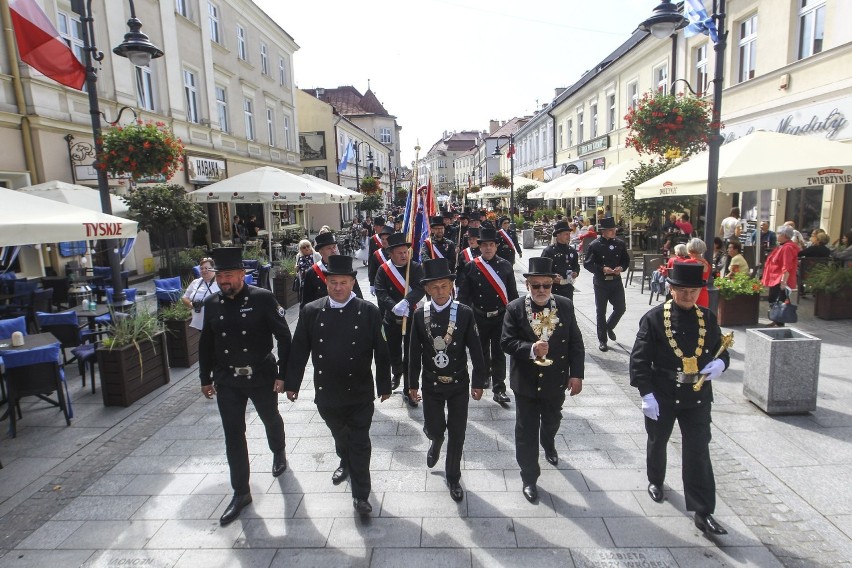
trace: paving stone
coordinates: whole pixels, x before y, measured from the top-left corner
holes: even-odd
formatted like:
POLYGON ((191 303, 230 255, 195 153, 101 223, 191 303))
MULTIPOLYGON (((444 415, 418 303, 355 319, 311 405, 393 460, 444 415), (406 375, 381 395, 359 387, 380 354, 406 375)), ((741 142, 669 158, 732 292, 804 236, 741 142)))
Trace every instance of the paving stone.
POLYGON ((103 476, 97 480, 82 493, 85 495, 116 495, 137 476, 133 474, 125 474, 115 475, 109 474, 103 476))
MULTIPOLYGON (((193 494, 205 494, 230 495, 234 493, 230 483, 230 476, 226 473, 215 473, 206 475, 192 491, 193 494)), ((250 476, 250 490, 253 495, 266 493, 275 480, 271 475, 258 474, 250 476)))
POLYGON ((0 564, 5 568, 44 568, 50 566, 62 567, 71 566, 81 566, 93 555, 94 551, 74 550, 39 550, 21 551, 13 550, 0 559, 0 564))
POLYGON ((593 543, 601 547, 610 547, 615 546, 602 519, 598 518, 581 518, 569 519, 565 518, 545 519, 517 518, 514 522, 518 547, 523 548, 573 547, 586 546, 593 543))
MULTIPOLYGON (((416 549, 410 551, 406 551, 404 563, 407 568, 463 568, 471 565, 471 554, 469 550, 465 549, 456 550, 452 549, 446 550, 439 550, 416 549)), ((389 549, 380 548, 373 551, 371 567, 378 568, 397 568, 400 564, 400 552, 389 549)))
POLYGON ((327 568, 332 567, 365 568, 369 566, 373 549, 294 549, 278 550, 271 564, 271 568, 288 568, 292 567, 307 568, 327 568))
POLYGON ((698 568, 720 568, 732 566, 762 568, 780 568, 784 565, 768 550, 762 546, 751 547, 743 546, 739 547, 722 547, 714 549, 702 548, 673 548, 669 550, 679 566, 686 566, 698 568))
POLYGON ((465 451, 463 458, 463 469, 486 469, 490 470, 501 469, 519 469, 515 457, 514 451, 485 452, 465 451))
MULTIPOLYGON (((580 491, 587 492, 588 488, 582 475, 579 471, 573 470, 563 470, 545 469, 545 467, 553 468, 542 459, 542 471, 537 483, 538 488, 546 491, 550 493, 555 492, 580 491)), ((519 470, 504 471, 507 487, 511 490, 517 488, 520 490, 523 486, 519 470)))
POLYGON ((148 474, 138 475, 117 493, 121 495, 185 495, 191 493, 205 477, 204 473, 176 474, 148 474))
POLYGON ((644 516, 645 514, 633 493, 624 491, 613 491, 611 492, 551 492, 551 498, 557 515, 568 518, 589 517, 611 517, 644 516))
POLYGON ((513 521, 509 518, 462 518, 449 517, 445 518, 423 518, 422 525, 421 547, 430 548, 480 548, 484 547, 497 548, 507 547, 512 548, 517 547, 513 521))
POLYGON ((287 548, 324 547, 334 519, 264 519, 251 519, 243 521, 243 533, 235 544, 235 548, 287 548))
MULTIPOLYGON (((710 547, 715 546, 714 540, 706 537, 694 526, 692 515, 681 517, 605 518, 605 523, 616 545, 620 547, 641 547, 650 543, 664 547, 710 547)), ((724 517, 714 515, 730 533, 718 541, 726 546, 754 546, 760 544, 752 532, 736 517, 724 517)))
POLYGON ((145 520, 194 519, 203 520, 211 517, 222 501, 222 495, 171 495, 165 496, 155 495, 150 497, 132 516, 132 520, 145 520))
POLYGON ((821 466, 776 468, 773 472, 802 498, 825 514, 834 515, 852 512, 852 487, 847 483, 838 483, 838 480, 849 478, 850 466, 841 466, 819 465, 821 466))
POLYGON ((122 459, 109 473, 116 474, 143 474, 166 473, 175 473, 178 467, 187 459, 186 456, 133 456, 122 459))
POLYGON ((572 568, 574 565, 569 552, 564 549, 513 549, 507 548, 503 549, 502 548, 480 548, 471 550, 473 568, 493 568, 498 567, 515 568, 521 566, 540 568, 572 568))
POLYGON ((339 548, 416 548, 420 545, 421 529, 421 520, 417 518, 410 519, 362 517, 354 518, 343 518, 337 517, 334 521, 328 540, 328 546, 339 548))
POLYGON ((441 492, 406 492, 402 493, 392 492, 385 492, 382 502, 381 517, 467 517, 467 499, 457 503, 450 498, 448 490, 441 492))
POLYGON ((348 491, 348 482, 334 485, 331 480, 332 476, 330 472, 324 471, 320 472, 292 471, 289 470, 274 480, 268 490, 268 494, 281 493, 340 493, 348 491))
MULTIPOLYGON (((502 470, 491 471, 489 470, 463 470, 460 483, 466 492, 474 492, 478 493, 487 492, 499 492, 506 491, 506 483, 502 470)), ((426 484, 425 491, 433 491, 435 492, 444 491, 449 492, 444 472, 439 463, 426 477, 426 484)))
POLYGON ((508 493, 496 496, 488 493, 480 494, 467 492, 466 497, 469 517, 484 517, 488 518, 503 517, 517 519, 527 517, 557 517, 549 495, 546 491, 540 490, 538 503, 533 504, 524 499, 520 485, 516 491, 512 491, 511 486, 508 493))
POLYGON ((619 568, 639 568, 651 566, 658 568, 677 568, 678 565, 670 552, 663 548, 573 548, 570 553, 576 568, 602 568, 606 567, 619 568))
POLYGON ((61 458, 42 458, 20 457, 8 462, 4 454, 4 463, 3 474, 0 478, 0 497, 9 497, 17 495, 21 490, 31 483, 62 462, 61 458))
POLYGON ((156 568, 172 568, 184 552, 180 550, 103 550, 95 553, 82 567, 87 568, 111 568, 125 566, 142 566, 156 568))
MULTIPOLYGON (((173 568, 230 568, 234 567, 269 568, 276 553, 275 549, 262 549, 256 550, 235 549, 231 550, 184 550, 173 568)), ((290 564, 290 566, 300 566, 300 564, 290 564)), ((282 551, 289 556, 289 551, 282 551)))
POLYGON ((128 520, 144 503, 148 498, 144 496, 82 496, 73 500, 70 504, 55 515, 52 520, 128 520))
POLYGON ((224 527, 220 525, 218 519, 214 520, 169 520, 165 522, 144 548, 149 549, 228 549, 232 548, 243 531, 243 525, 249 521, 241 518, 224 527))
POLYGON ((371 471, 371 480, 372 492, 377 493, 391 491, 399 492, 410 491, 425 491, 426 478, 427 474, 424 467, 418 470, 404 471, 371 471))
MULTIPOLYGON (((293 515, 297 518, 325 518, 348 517, 354 515, 353 503, 351 495, 348 491, 346 493, 320 494, 307 494, 302 497, 293 515)), ((382 501, 382 494, 374 493, 370 495, 369 501, 373 507, 373 515, 378 517, 381 513, 382 501)))
POLYGON ((583 475, 590 490, 595 491, 616 491, 645 489, 647 486, 647 478, 644 468, 638 469, 611 469, 583 470, 583 475))
POLYGON ((193 455, 187 458, 180 466, 176 468, 175 473, 180 474, 197 474, 226 473, 230 472, 226 456, 223 454, 211 454, 209 455, 193 455))
POLYGON ((63 549, 141 549, 165 522, 161 520, 150 521, 146 520, 114 521, 87 521, 56 548, 63 549))
POLYGON ((42 525, 16 546, 15 548, 19 550, 48 550, 56 548, 86 521, 48 521, 42 525))

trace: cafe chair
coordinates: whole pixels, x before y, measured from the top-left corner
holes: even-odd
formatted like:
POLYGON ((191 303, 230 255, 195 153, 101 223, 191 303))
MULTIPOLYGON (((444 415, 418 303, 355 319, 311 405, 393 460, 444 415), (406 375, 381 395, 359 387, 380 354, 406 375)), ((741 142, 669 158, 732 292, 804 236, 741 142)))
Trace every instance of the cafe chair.
POLYGON ((108 332, 104 331, 89 331, 86 325, 80 325, 78 315, 73 311, 53 313, 36 312, 36 317, 40 332, 51 332, 60 343, 63 360, 65 365, 76 361, 82 378, 82 386, 86 387, 86 366, 90 368, 92 393, 96 393, 95 372, 97 338, 108 332), (70 351, 72 358, 67 357, 66 350, 70 351))
POLYGON ((52 312, 52 306, 53 288, 47 288, 45 289, 36 289, 33 293, 27 315, 28 328, 34 332, 38 332, 38 325, 36 319, 36 312, 52 312))
POLYGON ((18 317, 0 320, 0 339, 9 339, 15 331, 20 331, 23 335, 27 335, 27 331, 26 316, 18 316, 18 317))
POLYGON ((177 302, 181 295, 182 290, 181 285, 181 280, 179 276, 162 279, 154 279, 155 292, 158 308, 162 308, 170 306, 177 302))
POLYGON ((15 352, 6 352, 3 357, 6 369, 5 376, 8 389, 8 415, 10 419, 10 435, 16 437, 17 420, 22 417, 19 401, 24 397, 36 396, 40 399, 60 408, 69 427, 73 415, 63 369, 60 363, 60 346, 56 344, 45 347, 15 352), (56 392, 56 399, 49 398, 56 392))
POLYGON ((646 280, 647 281, 650 289, 651 279, 654 274, 665 261, 664 257, 661 255, 653 255, 645 254, 642 258, 642 282, 639 293, 644 294, 646 280))
POLYGON ((6 305, 0 306, 0 317, 5 318, 22 316, 27 316, 29 312, 34 291, 38 288, 39 284, 37 280, 18 279, 12 282, 12 297, 6 305))

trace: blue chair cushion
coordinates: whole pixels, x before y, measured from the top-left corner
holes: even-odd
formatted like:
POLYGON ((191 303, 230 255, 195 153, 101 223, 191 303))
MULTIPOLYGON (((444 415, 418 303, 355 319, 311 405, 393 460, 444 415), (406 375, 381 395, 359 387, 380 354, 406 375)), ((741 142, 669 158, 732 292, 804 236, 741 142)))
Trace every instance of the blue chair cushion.
POLYGON ((95 344, 91 343, 87 343, 71 349, 71 353, 78 359, 78 361, 86 362, 90 360, 95 357, 96 353, 96 348, 95 344))
POLYGON ((39 326, 52 325, 79 325, 78 315, 73 311, 67 311, 65 312, 50 313, 46 312, 36 312, 36 319, 39 326))
POLYGON ((15 331, 20 331, 23 335, 27 335, 27 328, 25 316, 20 316, 18 317, 4 320, 0 320, 0 338, 10 338, 15 331))
MULTIPOLYGON (((127 288, 123 291, 125 292, 126 300, 130 302, 136 302, 137 288, 127 288)), ((112 303, 113 294, 114 292, 113 288, 109 287, 105 289, 108 303, 112 303)))
POLYGON ((163 279, 154 279, 155 290, 181 290, 181 281, 179 276, 172 277, 163 279))

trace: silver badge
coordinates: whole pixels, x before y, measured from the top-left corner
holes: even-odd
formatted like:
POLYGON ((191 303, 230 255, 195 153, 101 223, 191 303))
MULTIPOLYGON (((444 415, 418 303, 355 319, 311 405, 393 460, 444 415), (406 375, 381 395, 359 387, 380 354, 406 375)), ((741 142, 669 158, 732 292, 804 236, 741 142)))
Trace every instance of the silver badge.
POLYGON ((436 351, 441 351, 445 350, 447 346, 445 341, 443 337, 436 337, 434 338, 433 339, 433 344, 436 351))
POLYGON ((614 250, 615 246, 613 245, 609 245, 609 249, 612 250, 614 250))
POLYGON ((450 360, 446 353, 442 351, 440 351, 433 357, 433 361, 437 367, 441 369, 446 368, 449 364, 450 360))
POLYGON ((280 317, 284 318, 286 315, 286 313, 285 308, 279 305, 277 309, 277 312, 280 317))

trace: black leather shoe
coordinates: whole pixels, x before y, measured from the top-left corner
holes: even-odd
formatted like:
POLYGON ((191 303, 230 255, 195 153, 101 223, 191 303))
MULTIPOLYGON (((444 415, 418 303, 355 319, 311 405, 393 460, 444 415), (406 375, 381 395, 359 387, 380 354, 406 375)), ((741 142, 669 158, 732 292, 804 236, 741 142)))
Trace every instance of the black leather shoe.
POLYGON ((418 404, 417 400, 413 399, 406 395, 404 397, 407 403, 410 408, 417 408, 418 404))
POLYGON ((355 511, 361 515, 369 515, 372 511, 372 507, 368 501, 364 499, 354 498, 353 500, 353 504, 355 511))
POLYGON ((440 452, 443 442, 443 438, 440 438, 432 440, 429 450, 427 452, 427 466, 430 468, 434 467, 438 461, 440 456, 440 452))
POLYGON ((652 483, 649 483, 647 491, 652 500, 658 503, 662 502, 664 497, 664 493, 662 487, 652 483))
POLYGON ((238 518, 243 508, 244 508, 252 502, 251 494, 246 494, 242 495, 234 495, 231 501, 220 518, 220 525, 224 526, 229 524, 238 518))
POLYGON ((494 392, 492 397, 494 401, 500 404, 507 404, 510 402, 510 398, 508 396, 505 392, 494 392))
POLYGON ((603 352, 604 352, 608 351, 608 347, 606 342, 600 342, 599 345, 599 350, 603 352))
POLYGON ((347 479, 349 474, 348 469, 344 466, 339 466, 334 472, 332 476, 332 481, 334 485, 338 485, 347 479))
POLYGON ((537 488, 535 484, 523 485, 523 494, 527 501, 531 503, 535 503, 538 499, 538 495, 537 488))
POLYGON ((696 527, 703 532, 718 535, 724 535, 728 534, 727 530, 723 528, 721 524, 713 518, 711 514, 707 513, 695 513, 694 520, 696 527))
POLYGON ((393 375, 392 380, 392 391, 394 391, 399 387, 400 383, 401 375, 393 375))
POLYGON ((461 486, 459 482, 450 482, 449 485, 450 493, 451 497, 454 501, 459 502, 463 500, 464 496, 464 491, 461 486))
POLYGON ((547 462, 554 466, 557 466, 559 459, 557 451, 554 449, 545 451, 545 457, 547 462))
POLYGON ((277 477, 281 475, 287 468, 287 463, 286 454, 284 450, 282 450, 274 454, 272 466, 272 473, 273 477, 277 477))
POLYGON ((610 340, 615 341, 616 341, 616 335, 612 329, 608 329, 607 331, 607 335, 610 340))

